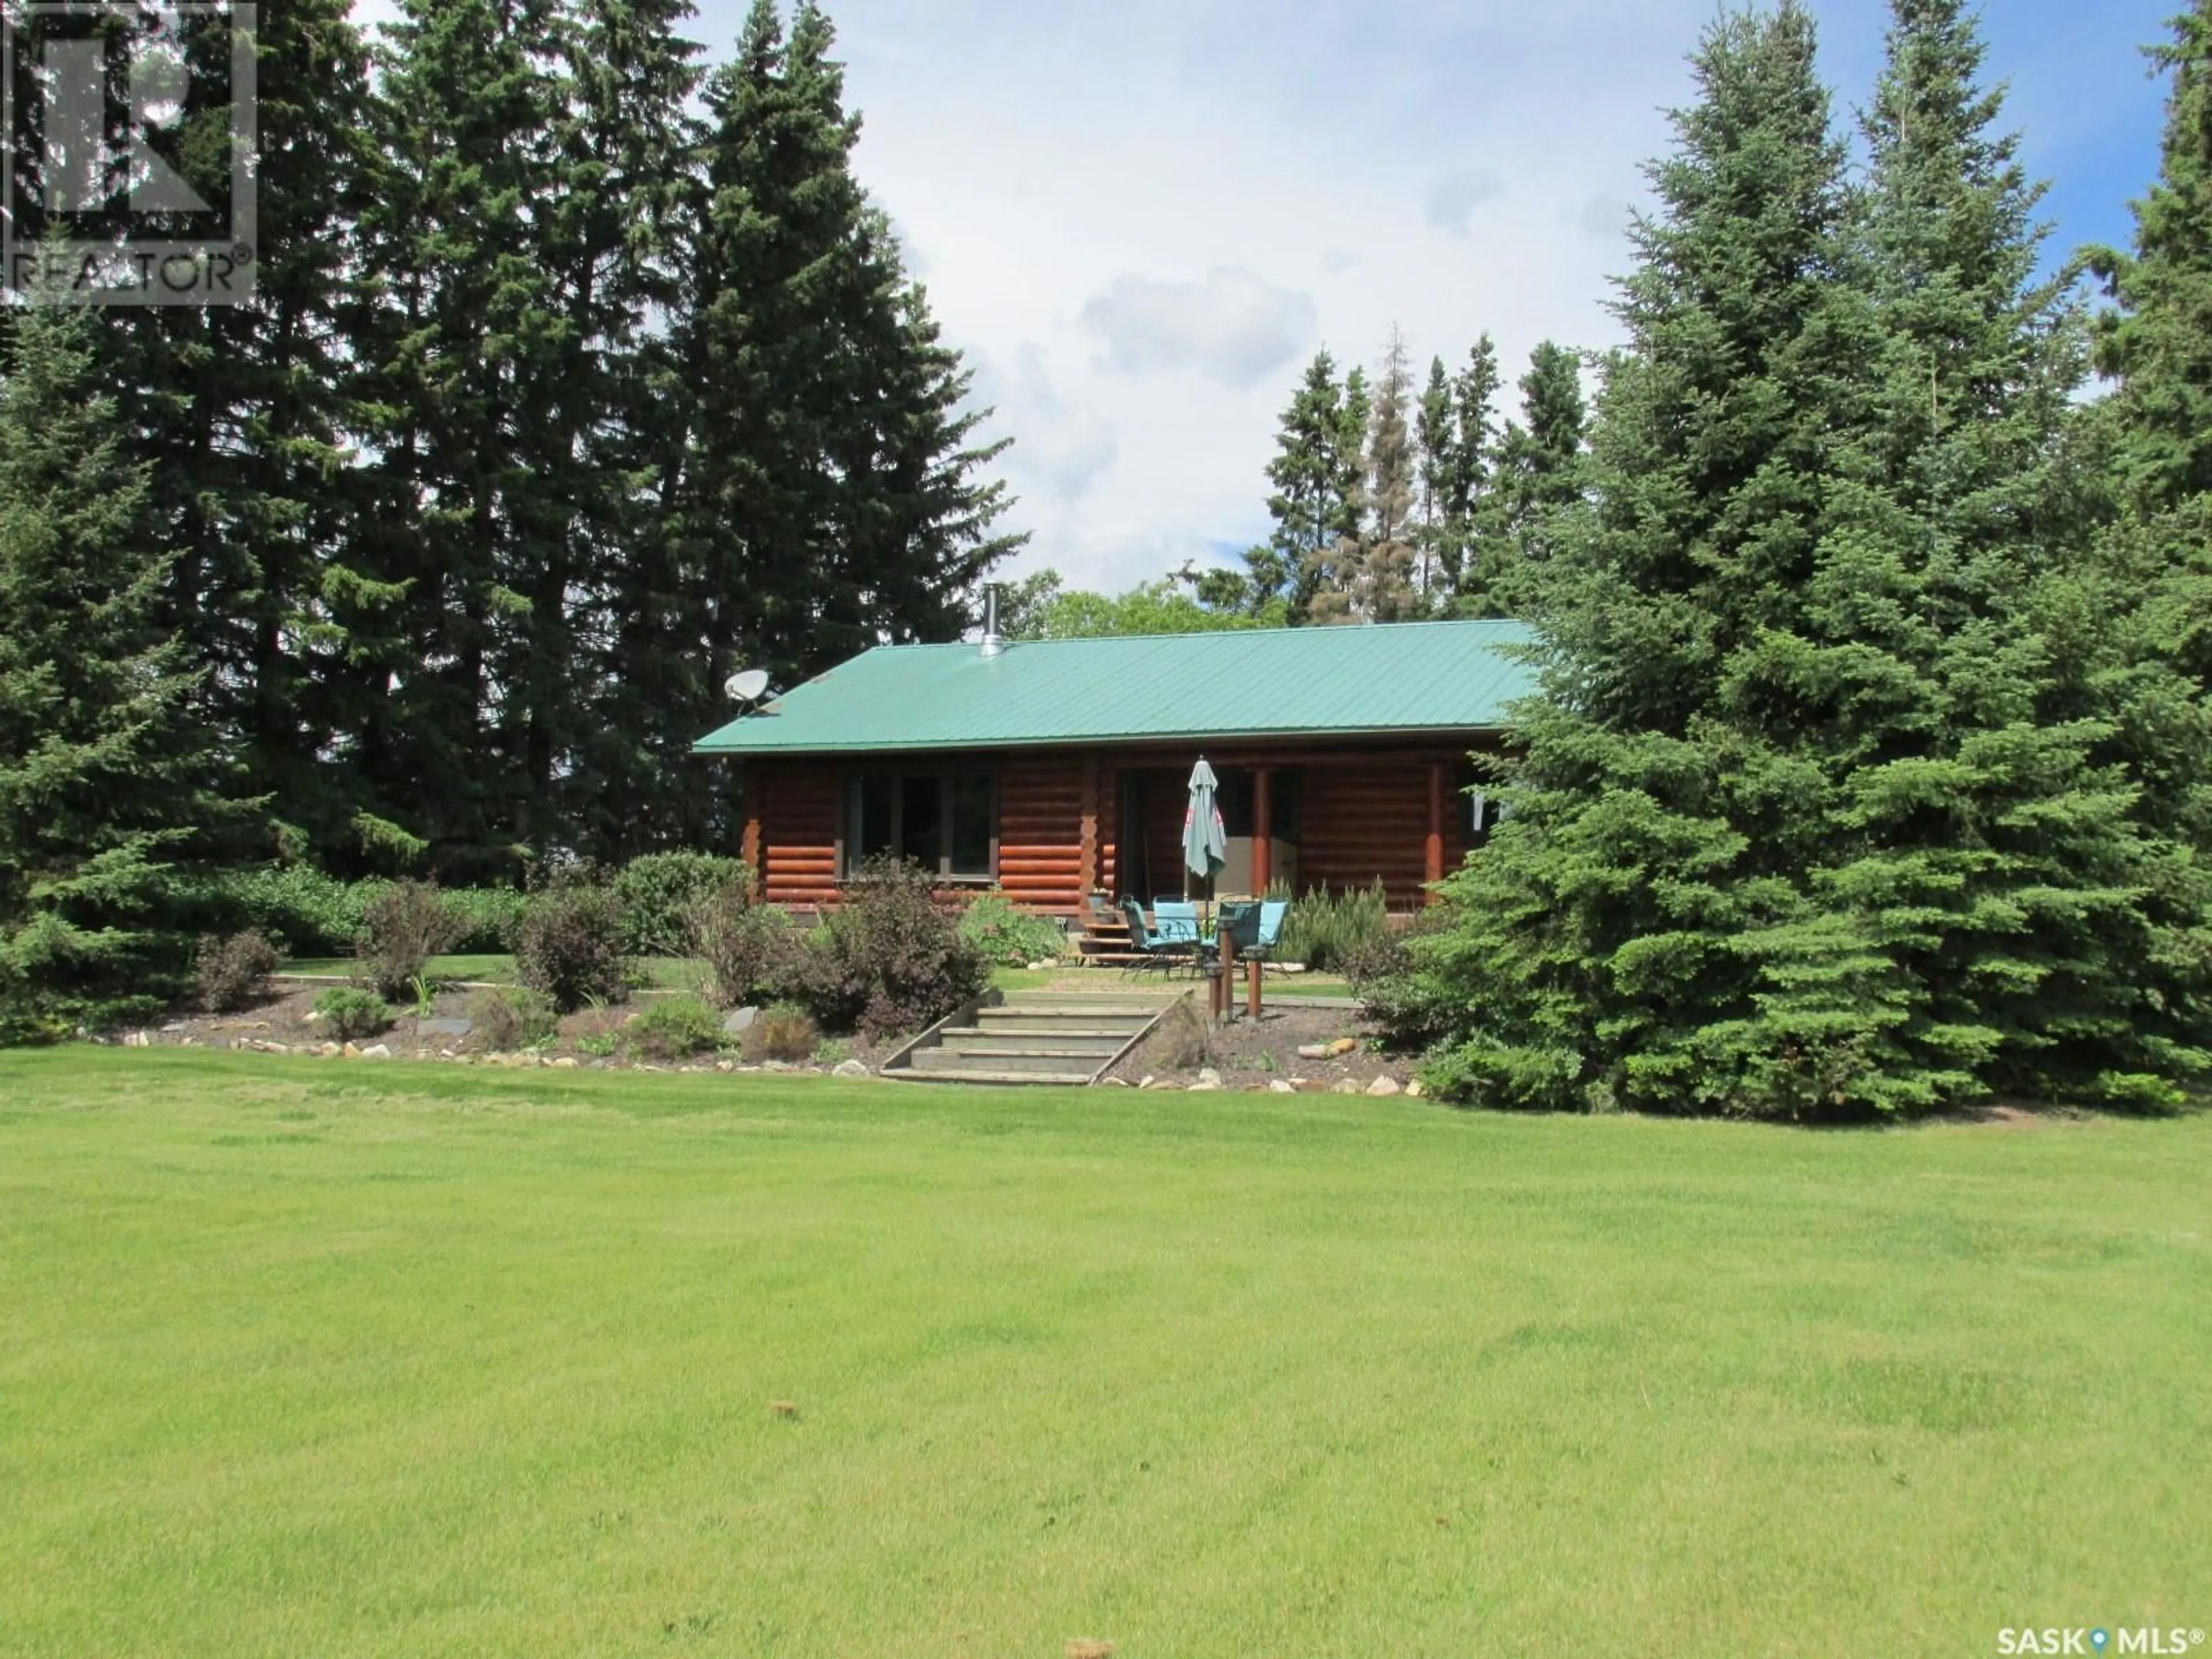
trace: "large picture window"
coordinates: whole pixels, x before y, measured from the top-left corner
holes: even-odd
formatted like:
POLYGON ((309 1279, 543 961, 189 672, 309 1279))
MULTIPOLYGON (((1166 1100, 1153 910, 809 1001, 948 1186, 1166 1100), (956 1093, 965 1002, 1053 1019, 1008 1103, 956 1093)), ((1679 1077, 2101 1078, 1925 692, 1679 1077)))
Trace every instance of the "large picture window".
POLYGON ((915 772, 869 774, 852 780, 848 794, 845 862, 848 875, 865 858, 883 854, 915 862, 944 879, 988 881, 994 877, 996 829, 994 781, 988 772, 915 772))

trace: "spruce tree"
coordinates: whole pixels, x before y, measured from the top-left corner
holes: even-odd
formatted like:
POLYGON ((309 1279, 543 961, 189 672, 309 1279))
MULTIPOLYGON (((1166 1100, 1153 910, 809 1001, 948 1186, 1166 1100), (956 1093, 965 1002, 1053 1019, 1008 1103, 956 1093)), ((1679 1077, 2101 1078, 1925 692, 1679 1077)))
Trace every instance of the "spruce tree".
POLYGON ((1329 582, 1316 592, 1310 610, 1316 621, 1388 622, 1407 620, 1419 613, 1419 595, 1416 580, 1415 457, 1407 420, 1411 386, 1403 336, 1394 327, 1372 401, 1365 443, 1364 520, 1340 540, 1340 552, 1329 582))
POLYGON ((36 303, 16 313, 0 386, 0 1042, 20 1040, 79 1022, 96 1026, 149 1012, 179 988, 187 944, 173 924, 175 859, 200 829, 221 816, 205 789, 211 759, 191 715, 197 678, 160 619, 170 560, 153 551, 146 467, 130 458, 127 429, 103 386, 92 317, 82 311, 36 303))
POLYGON ((1450 1091, 1503 1103, 1795 1113, 1924 1099, 1926 1079, 1889 1085, 1889 1030, 1904 1018, 1879 952, 1805 890, 1803 874, 1819 854, 1826 777, 1787 735, 1806 711, 1784 703, 1749 712, 1733 706, 1746 655, 1790 614, 1813 570, 1832 428, 1856 422, 1850 376, 1871 333, 1838 281, 1848 233, 1843 156, 1814 67, 1814 26, 1801 6, 1786 3, 1770 16, 1728 15, 1708 30, 1694 61, 1702 100, 1675 115, 1676 149, 1650 172, 1660 207, 1633 229, 1639 264, 1617 307, 1632 342, 1607 385, 1592 458, 1597 505, 1542 568, 1532 608, 1549 641, 1545 703, 1530 711, 1510 817, 1448 886, 1452 927, 1422 946, 1429 973, 1460 1035, 1438 1079, 1450 1091))
POLYGON ((1554 650, 1513 817, 1453 884, 1460 927, 1430 951, 1434 971, 1464 1012, 1451 1082, 1503 1098, 1796 1115, 1923 1109, 2002 1087, 2154 1100, 2202 1063, 2187 994, 2187 928, 2156 896, 2177 860, 2141 824, 2136 791, 2096 711, 2100 662, 2055 643, 2054 620, 2081 611, 2080 520, 2057 456, 2075 355, 2063 291, 2033 283, 2033 198, 1973 76, 1979 49, 1942 0, 1901 0, 1887 72, 1869 124, 1875 166, 1863 198, 1845 190, 1802 8, 1717 25, 1698 59, 1705 101, 1680 118, 1680 151, 1654 174, 1663 210, 1637 232, 1643 260, 1621 306, 1632 343, 1607 378, 1592 458, 1595 510, 1570 516, 1534 587, 1554 650))
MULTIPOLYGON (((351 696, 351 675, 325 589, 357 522, 356 367, 362 356, 355 226, 367 199, 368 51, 342 0, 306 0, 263 11, 256 31, 258 239, 253 295, 239 305, 113 309, 93 342, 136 456, 149 464, 149 528, 173 555, 162 610, 194 661, 204 665, 194 707, 228 758, 228 789, 235 799, 260 802, 294 850, 330 844, 350 815, 351 775, 331 758, 337 714, 351 696)), ((204 194, 218 193, 230 158, 217 144, 185 147, 179 161, 204 194)), ((227 56, 227 33, 209 40, 227 56)))
POLYGON ((1274 489, 1266 505, 1275 526, 1264 550, 1255 549, 1246 560, 1253 590, 1261 601, 1280 595, 1292 621, 1303 623, 1341 526, 1343 391, 1332 356, 1323 348, 1311 361, 1282 416, 1267 476, 1274 489))
POLYGON ((963 409, 970 376, 940 336, 922 290, 907 278, 896 239, 850 171, 860 120, 846 109, 830 21, 811 3, 799 7, 787 40, 773 0, 757 0, 732 60, 708 78, 703 204, 687 256, 686 307, 676 326, 692 404, 676 509, 683 570, 706 600, 697 632, 711 685, 737 665, 761 666, 787 686, 877 642, 952 639, 971 621, 980 578, 1018 544, 995 528, 1008 502, 1003 486, 982 476, 1003 447, 975 440, 982 412, 963 409))
POLYGON ((1581 386, 1579 359, 1572 350, 1547 340, 1533 349, 1529 368, 1518 381, 1526 424, 1510 421, 1498 442, 1498 520, 1517 561, 1543 558, 1552 544, 1553 520, 1580 501, 1586 407, 1581 386))

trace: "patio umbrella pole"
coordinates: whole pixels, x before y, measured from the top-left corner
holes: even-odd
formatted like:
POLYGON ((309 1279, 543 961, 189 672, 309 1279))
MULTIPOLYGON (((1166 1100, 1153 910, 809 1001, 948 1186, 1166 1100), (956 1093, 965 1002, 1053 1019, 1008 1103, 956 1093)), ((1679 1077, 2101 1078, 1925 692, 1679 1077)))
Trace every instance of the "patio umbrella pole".
MULTIPOLYGON (((1185 871, 1212 884, 1226 862, 1226 838, 1222 817, 1216 800, 1217 776, 1202 755, 1190 775, 1183 842, 1185 871)), ((1212 977, 1209 1000, 1210 1016, 1218 1020, 1223 1013, 1230 981, 1229 945, 1221 936, 1217 895, 1215 918, 1218 970, 1212 977)))

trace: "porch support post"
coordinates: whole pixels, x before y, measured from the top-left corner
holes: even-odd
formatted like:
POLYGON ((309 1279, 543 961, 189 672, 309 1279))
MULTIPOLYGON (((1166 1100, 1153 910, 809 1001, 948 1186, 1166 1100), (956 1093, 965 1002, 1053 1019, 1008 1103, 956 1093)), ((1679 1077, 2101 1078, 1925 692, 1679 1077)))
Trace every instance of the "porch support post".
POLYGON ((1088 895, 1099 888, 1099 837, 1098 834, 1100 766, 1096 755, 1086 757, 1083 763, 1081 791, 1079 871, 1079 884, 1082 894, 1088 895))
POLYGON ((740 787, 744 813, 741 849, 741 858, 754 888, 752 897, 757 901, 765 900, 764 839, 760 796, 762 778, 760 768, 749 768, 740 775, 740 787))
MULTIPOLYGON (((1261 767, 1254 769, 1254 842, 1252 869, 1252 883, 1255 899, 1263 899, 1272 880, 1272 768, 1261 767)), ((1247 1012, 1256 1021, 1261 1015, 1261 963, 1256 956, 1247 964, 1247 1012)))
POLYGON ((1255 897, 1263 896, 1272 878, 1272 768, 1254 769, 1254 845, 1251 878, 1255 897))
MULTIPOLYGON (((1443 852, 1446 793, 1444 763, 1431 762, 1429 770, 1429 821, 1425 848, 1425 881, 1433 884, 1443 878, 1443 852)), ((1425 895, 1425 902, 1435 903, 1438 896, 1431 890, 1425 895)))

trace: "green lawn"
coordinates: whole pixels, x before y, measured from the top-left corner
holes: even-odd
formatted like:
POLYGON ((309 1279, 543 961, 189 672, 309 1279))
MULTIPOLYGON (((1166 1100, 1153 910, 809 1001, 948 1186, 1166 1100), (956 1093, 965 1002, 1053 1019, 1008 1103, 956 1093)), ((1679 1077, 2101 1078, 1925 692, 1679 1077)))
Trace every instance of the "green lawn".
POLYGON ((2008 1626, 2212 1624, 2212 1119, 1837 1133, 1629 1120, 1511 1119, 1340 1097, 947 1091, 880 1084, 532 1072, 77 1048, 0 1056, 0 1644, 8 1656, 1060 1656, 1073 1637, 1115 1641, 1120 1659, 1503 1655, 1983 1655, 2008 1626))

